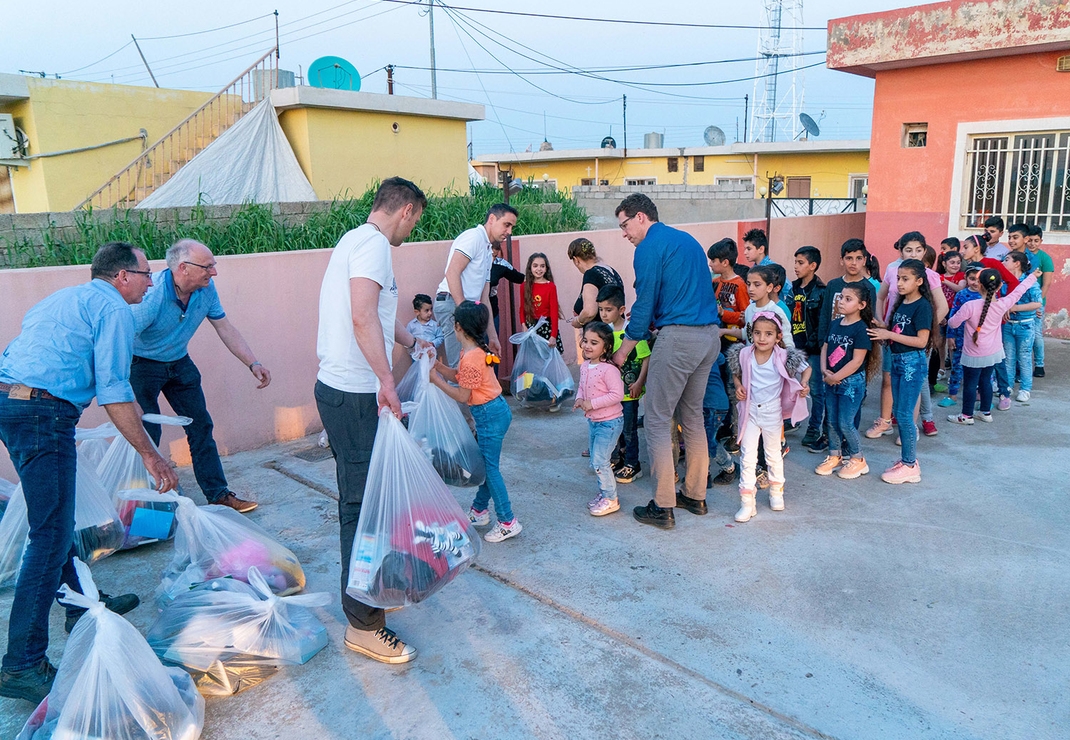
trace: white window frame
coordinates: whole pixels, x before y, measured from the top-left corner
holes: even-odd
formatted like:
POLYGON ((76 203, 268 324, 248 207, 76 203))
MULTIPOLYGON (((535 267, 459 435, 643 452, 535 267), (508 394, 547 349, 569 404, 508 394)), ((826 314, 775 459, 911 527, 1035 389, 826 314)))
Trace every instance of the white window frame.
MULTIPOLYGON (((949 224, 953 232, 957 231, 961 237, 981 233, 983 228, 969 228, 965 227, 966 199, 969 195, 969 173, 966 167, 967 159, 973 138, 1004 135, 1012 137, 1019 134, 1046 131, 1070 131, 1070 117, 1053 117, 1053 118, 966 122, 958 123, 954 153, 952 184, 948 208, 949 224)), ((1044 230, 1044 243, 1070 245, 1070 232, 1044 230)))
POLYGON ((634 177, 630 178, 624 178, 624 186, 636 186, 640 187, 653 186, 657 185, 657 177, 634 177))
POLYGON ((729 184, 741 184, 753 186, 755 185, 755 176, 714 176, 714 185, 729 184))
MULTIPOLYGON (((868 173, 849 173, 848 191, 847 198, 855 198, 854 191, 857 182, 862 182, 863 187, 868 186, 868 173)), ((866 198, 866 194, 862 194, 860 199, 865 200, 866 198)))

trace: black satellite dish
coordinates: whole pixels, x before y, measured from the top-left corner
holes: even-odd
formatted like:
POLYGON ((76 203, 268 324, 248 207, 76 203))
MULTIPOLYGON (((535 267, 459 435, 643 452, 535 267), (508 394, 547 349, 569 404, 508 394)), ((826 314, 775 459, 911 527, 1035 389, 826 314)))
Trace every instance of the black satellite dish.
POLYGON ((810 136, 818 137, 820 134, 820 129, 818 124, 811 116, 806 113, 800 113, 799 118, 802 126, 807 135, 807 139, 810 136))
POLYGON ((615 140, 610 136, 603 137, 600 147, 604 149, 616 149, 616 144, 615 140))

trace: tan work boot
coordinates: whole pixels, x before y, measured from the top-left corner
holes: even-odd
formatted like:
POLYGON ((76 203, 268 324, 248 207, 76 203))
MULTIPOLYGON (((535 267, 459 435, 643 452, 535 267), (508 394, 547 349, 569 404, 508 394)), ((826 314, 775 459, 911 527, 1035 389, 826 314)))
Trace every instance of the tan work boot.
POLYGON ((393 631, 385 627, 376 631, 364 630, 359 630, 347 624, 344 640, 346 647, 365 656, 386 664, 400 664, 414 660, 417 654, 416 649, 400 640, 393 631))

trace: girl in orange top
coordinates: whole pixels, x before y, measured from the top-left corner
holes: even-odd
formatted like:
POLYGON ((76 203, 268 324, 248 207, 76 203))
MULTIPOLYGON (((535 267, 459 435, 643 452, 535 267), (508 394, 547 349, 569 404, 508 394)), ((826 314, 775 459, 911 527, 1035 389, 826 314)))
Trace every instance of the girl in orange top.
POLYGON ((529 328, 533 326, 543 317, 547 318, 547 322, 537 333, 548 340, 549 345, 556 347, 559 352, 563 353, 563 346, 559 335, 558 326, 560 311, 556 287, 546 254, 534 252, 528 259, 523 286, 522 316, 525 325, 529 328))
POLYGON ((477 527, 490 524, 489 501, 493 499, 498 522, 483 538, 488 542, 495 543, 516 536, 523 528, 512 512, 509 496, 500 469, 500 457, 503 440, 511 422, 511 411, 492 368, 499 360, 489 349, 485 332, 491 315, 487 306, 466 300, 456 308, 454 315, 456 336, 461 346, 461 354, 458 368, 454 370, 438 361, 430 374, 430 381, 455 400, 469 405, 475 423, 478 445, 486 466, 486 481, 479 487, 469 513, 469 518, 477 527), (448 381, 456 382, 457 386, 451 385, 448 381))

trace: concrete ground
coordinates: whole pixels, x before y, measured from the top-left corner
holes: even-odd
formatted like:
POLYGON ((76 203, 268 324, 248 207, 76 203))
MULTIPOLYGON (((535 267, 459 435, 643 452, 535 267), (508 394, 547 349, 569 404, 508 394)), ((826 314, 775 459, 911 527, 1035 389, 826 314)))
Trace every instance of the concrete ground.
MULTIPOLYGON (((821 459, 802 450, 795 432, 787 462, 787 511, 772 514, 761 495, 757 519, 739 526, 731 519, 739 503, 734 487, 710 490, 710 514, 700 518, 678 509, 676 530, 665 532, 635 524, 628 511, 652 497, 649 477, 621 488, 622 512, 593 520, 584 505, 597 489, 580 451, 586 446, 586 425, 580 414, 549 415, 516 410, 501 464, 524 532, 513 540, 485 547, 479 564, 426 603, 391 614, 389 624, 421 651, 414 664, 388 668, 342 647, 343 618, 338 604, 319 611, 333 642, 316 657, 234 697, 208 700, 204 737, 213 740, 260 738, 1065 738, 1070 736, 1070 586, 1070 518, 1066 497, 1070 345, 1049 341, 1048 379, 1037 382, 1032 405, 995 413, 996 423, 961 428, 938 420, 940 435, 919 442, 924 479, 921 485, 890 487, 876 477, 898 454, 891 436, 863 444, 873 472, 856 482, 817 477, 811 470, 821 459)), ((292 548, 306 568, 309 590, 336 592, 339 569, 333 462, 297 458, 316 444, 313 437, 226 458, 225 465, 234 488, 255 495, 263 505, 250 517, 292 548)), ((109 557, 93 569, 107 592, 136 591, 148 602, 172 547, 161 544, 109 557)), ((0 698, 0 738, 14 737, 31 706, 0 698)), ((63 651, 62 610, 53 609, 51 656, 58 663, 63 651)), ((129 617, 143 632, 154 619, 154 607, 146 603, 129 617)), ((10 613, 11 591, 0 594, 0 615, 10 613)), ((197 491, 190 469, 181 470, 186 491, 197 491)), ((875 416, 873 387, 863 419, 875 416)), ((458 501, 467 506, 472 491, 456 489, 458 501)))

